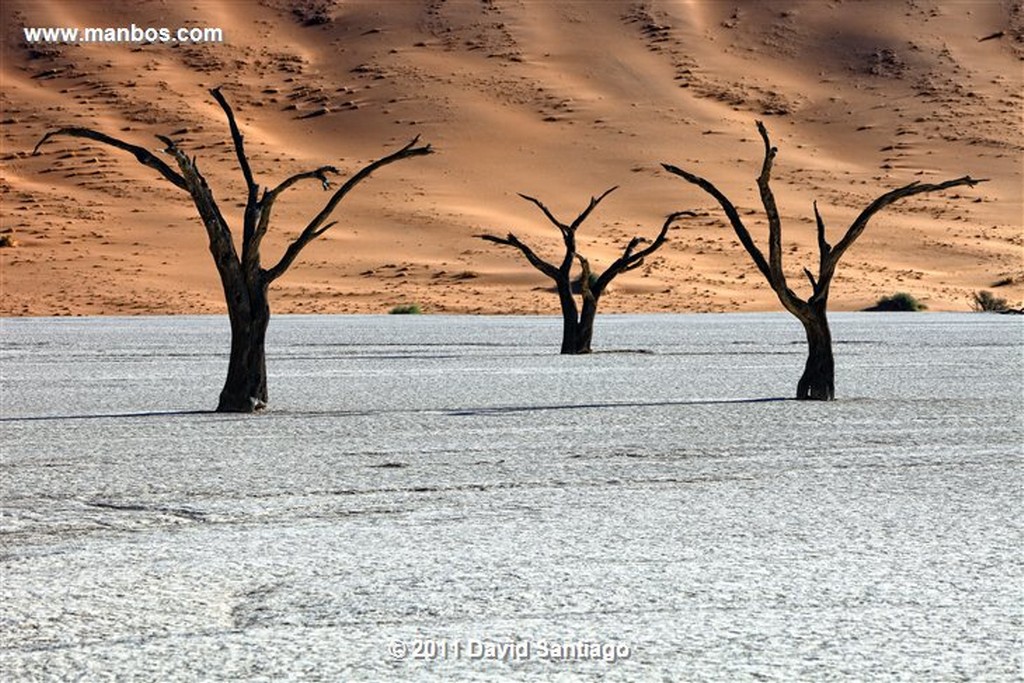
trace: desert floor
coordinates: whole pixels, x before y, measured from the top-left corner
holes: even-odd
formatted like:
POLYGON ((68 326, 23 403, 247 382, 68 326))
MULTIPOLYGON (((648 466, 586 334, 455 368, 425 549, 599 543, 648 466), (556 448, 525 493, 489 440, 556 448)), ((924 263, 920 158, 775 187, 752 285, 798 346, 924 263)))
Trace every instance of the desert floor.
POLYGON ((836 314, 838 400, 826 403, 791 400, 805 354, 800 325, 785 313, 604 316, 597 328, 600 354, 560 357, 556 316, 280 316, 271 328, 270 409, 260 416, 212 414, 223 371, 227 321, 219 316, 7 320, 2 341, 3 432, 0 663, 5 681, 104 680, 504 681, 1021 680, 1021 375, 1006 370, 1020 364, 1021 317, 952 313, 836 314), (629 648, 619 659, 553 658, 540 645, 581 641, 629 648), (534 647, 522 657, 474 657, 473 642, 534 647))

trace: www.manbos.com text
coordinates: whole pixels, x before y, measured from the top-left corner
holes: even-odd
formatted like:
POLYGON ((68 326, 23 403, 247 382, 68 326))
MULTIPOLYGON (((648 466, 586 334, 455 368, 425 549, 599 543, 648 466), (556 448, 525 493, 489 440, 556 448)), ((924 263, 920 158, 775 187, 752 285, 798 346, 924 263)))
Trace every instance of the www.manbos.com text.
POLYGON ((76 28, 78 27, 25 27, 23 31, 26 42, 30 44, 49 43, 112 43, 224 43, 224 32, 222 28, 214 27, 183 27, 175 29, 164 27, 142 27, 132 24, 129 26, 76 28))

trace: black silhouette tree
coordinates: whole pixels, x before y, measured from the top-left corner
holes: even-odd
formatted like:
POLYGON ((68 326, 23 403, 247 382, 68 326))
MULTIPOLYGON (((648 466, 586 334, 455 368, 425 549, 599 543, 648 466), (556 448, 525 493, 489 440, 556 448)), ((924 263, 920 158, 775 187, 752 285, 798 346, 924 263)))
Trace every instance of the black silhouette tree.
POLYGON ((805 330, 808 343, 808 356, 803 374, 797 385, 797 399, 830 400, 834 398, 834 360, 827 311, 830 286, 841 258, 863 233, 872 217, 887 206, 913 195, 935 192, 958 186, 973 186, 984 181, 965 176, 935 184, 914 182, 883 194, 870 203, 851 224, 840 241, 833 246, 827 240, 825 224, 815 202, 813 206, 816 221, 819 261, 817 277, 806 267, 804 272, 810 283, 812 292, 808 299, 802 299, 789 288, 783 268, 782 253, 781 223, 775 199, 770 186, 770 177, 777 149, 771 145, 767 131, 762 122, 758 121, 757 127, 764 144, 764 160, 757 184, 769 227, 769 247, 767 260, 752 238, 733 203, 712 182, 670 164, 662 164, 666 170, 701 188, 719 203, 739 240, 786 310, 800 320, 805 330))
POLYGON ((261 189, 255 180, 233 112, 218 87, 209 91, 226 115, 236 156, 247 187, 240 255, 237 250, 232 232, 194 158, 189 158, 168 136, 156 135, 179 169, 175 170, 147 149, 88 128, 69 127, 47 132, 35 147, 34 154, 51 138, 62 135, 89 139, 129 152, 142 164, 154 169, 175 186, 189 193, 205 227, 211 253, 223 287, 231 328, 231 348, 227 377, 216 408, 220 412, 252 412, 265 408, 268 398, 265 353, 265 338, 270 316, 267 288, 288 270, 305 247, 337 224, 329 220, 341 201, 360 183, 378 169, 394 162, 432 153, 431 145, 418 145, 418 137, 400 149, 363 167, 337 188, 323 207, 288 246, 278 261, 268 268, 262 265, 260 247, 269 227, 273 208, 280 195, 295 184, 307 180, 319 180, 326 191, 330 189, 330 176, 340 173, 335 167, 328 165, 290 176, 274 187, 261 189))
POLYGON ((646 257, 652 254, 665 243, 669 229, 675 220, 692 212, 679 212, 668 215, 657 237, 645 247, 639 248, 648 241, 640 237, 632 238, 621 255, 600 274, 593 273, 588 260, 577 250, 577 230, 603 199, 618 187, 612 187, 597 197, 592 197, 587 207, 569 224, 562 222, 539 200, 523 194, 518 195, 537 206, 552 224, 559 229, 565 247, 563 256, 557 265, 544 260, 511 232, 504 237, 488 234, 477 235, 480 239, 518 249, 532 266, 554 281, 563 319, 563 333, 561 353, 570 355, 590 353, 594 323, 600 299, 613 279, 619 275, 642 266, 646 257), (581 302, 578 307, 574 293, 573 268, 574 260, 579 262, 581 272, 577 281, 581 302))

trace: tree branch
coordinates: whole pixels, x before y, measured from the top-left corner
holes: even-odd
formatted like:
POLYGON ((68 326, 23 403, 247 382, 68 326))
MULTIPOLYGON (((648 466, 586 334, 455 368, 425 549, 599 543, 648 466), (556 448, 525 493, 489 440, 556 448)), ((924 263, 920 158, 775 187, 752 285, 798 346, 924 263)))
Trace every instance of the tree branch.
POLYGON ((67 127, 47 132, 36 145, 33 151, 33 155, 39 154, 39 148, 53 137, 60 135, 64 135, 89 139, 129 152, 142 164, 156 170, 166 179, 179 188, 188 191, 188 187, 184 178, 164 162, 145 148, 125 142, 119 139, 91 129, 78 127, 67 127))
POLYGON ((251 243, 257 228, 258 215, 260 210, 258 199, 259 188, 254 179, 244 148, 244 138, 239 129, 231 107, 220 91, 220 86, 209 91, 224 111, 228 121, 234 148, 247 188, 247 196, 243 220, 243 261, 248 264, 252 264, 259 259, 254 256, 251 243))
POLYGON ((317 179, 321 181, 324 190, 328 190, 330 186, 330 181, 326 173, 340 173, 334 166, 323 166, 314 170, 296 174, 288 178, 271 190, 265 190, 258 203, 259 209, 259 217, 254 231, 248 243, 248 248, 246 255, 249 265, 256 265, 262 240, 268 229, 273 207, 280 194, 293 185, 303 180, 310 179, 317 179))
POLYGON ((827 265, 832 249, 831 245, 827 241, 825 224, 818 208, 816 200, 812 204, 815 217, 819 257, 818 272, 818 280, 814 279, 808 269, 804 270, 811 282, 813 293, 808 299, 808 304, 813 300, 827 299, 831 276, 827 274, 828 269, 827 265))
POLYGON ((511 232, 504 238, 489 234, 479 234, 475 236, 481 239, 501 245, 505 245, 514 247, 521 251, 530 264, 541 272, 557 282, 560 276, 560 272, 558 268, 542 259, 528 246, 522 242, 511 232))
POLYGON ((645 258, 661 247, 667 238, 667 234, 672 224, 679 218, 683 216, 694 217, 695 213, 691 211, 678 211, 667 216, 658 235, 648 246, 638 252, 633 251, 645 240, 640 237, 633 237, 623 252, 622 256, 614 262, 602 273, 594 287, 600 294, 617 275, 623 272, 627 272, 643 265, 645 258))
POLYGON ((662 246, 667 238, 667 234, 672 224, 681 217, 694 217, 698 214, 692 211, 686 210, 673 213, 667 216, 659 233, 651 244, 639 252, 630 257, 634 259, 642 259, 649 255, 662 246))
POLYGON ((803 271, 810 283, 814 294, 818 294, 818 285, 813 275, 809 269, 805 267, 803 271))
POLYGON ((830 282, 836 271, 840 259, 865 230, 871 218, 878 212, 891 204, 913 195, 939 191, 959 186, 973 187, 982 182, 987 182, 987 179, 973 179, 969 175, 934 184, 914 182, 886 193, 875 199, 853 222, 840 242, 830 249, 827 257, 823 255, 819 283, 822 290, 827 291, 830 282))
POLYGON ((862 212, 852 224, 840 242, 832 249, 831 260, 838 261, 845 252, 863 232, 871 218, 877 212, 891 204, 913 195, 939 191, 959 186, 965 186, 973 187, 982 182, 987 182, 988 179, 973 179, 969 175, 935 184, 925 184, 918 182, 914 182, 886 193, 876 199, 866 208, 862 212))
POLYGON ((596 298, 601 294, 600 290, 596 292, 591 288, 591 279, 592 273, 589 262, 582 254, 576 253, 575 256, 579 261, 581 266, 581 272, 580 287, 581 295, 584 301, 589 301, 593 304, 596 304, 596 298))
POLYGON ((817 240, 820 256, 825 259, 831 251, 831 247, 826 239, 826 228, 822 217, 818 209, 816 200, 813 205, 817 229, 817 240))
POLYGON ((638 246, 646 241, 646 239, 639 236, 634 236, 629 242, 623 252, 622 259, 625 260, 631 260, 634 254, 634 251, 638 246))
POLYGON ((314 238, 320 236, 326 232, 332 227, 337 224, 337 221, 332 221, 319 228, 314 234, 314 238))
POLYGON ((786 280, 782 264, 781 227, 781 221, 774 195, 770 187, 770 178, 774 160, 778 149, 772 146, 766 129, 762 121, 756 121, 756 126, 764 144, 764 159, 761 172, 757 179, 757 183, 762 203, 764 207, 769 226, 769 268, 772 276, 771 283, 776 292, 786 291, 786 280))
POLYGON ((418 136, 402 148, 365 166, 343 184, 332 196, 321 211, 315 216, 301 233, 288 247, 276 265, 265 272, 269 283, 285 273, 305 246, 310 242, 324 233, 330 226, 320 229, 349 192, 379 168, 403 159, 431 154, 433 151, 430 145, 416 146, 419 141, 418 136))
POLYGON ((228 224, 223 215, 204 176, 200 172, 195 158, 191 159, 181 151, 168 136, 157 136, 166 146, 165 151, 175 159, 182 172, 189 192, 206 228, 212 252, 219 272, 223 275, 230 270, 234 270, 240 264, 228 224))
POLYGON ((335 167, 331 165, 325 165, 314 170, 296 174, 286 179, 273 189, 267 193, 276 198, 281 193, 293 185, 303 180, 310 179, 316 179, 320 180, 325 191, 330 189, 330 180, 327 176, 326 173, 338 174, 339 170, 335 167))
POLYGON ((536 205, 544 214, 552 224, 559 228, 560 232, 564 235, 570 230, 570 227, 558 220, 548 208, 539 200, 531 196, 520 193, 518 193, 521 198, 536 205))
MULTIPOLYGON (((591 197, 587 207, 579 213, 573 223, 568 225, 559 220, 541 200, 519 192, 520 197, 538 207, 551 223, 557 227, 562 235, 565 248, 565 253, 559 267, 543 260, 511 233, 504 238, 488 234, 476 235, 482 239, 499 244, 513 246, 520 250, 534 267, 549 277, 561 288, 568 288, 570 284, 570 276, 574 258, 579 259, 585 273, 585 277, 589 277, 589 264, 584 257, 576 252, 576 232, 579 227, 603 199, 617 188, 617 186, 608 189, 597 197, 591 197)), ((591 292, 588 281, 585 287, 585 296, 593 297, 595 293, 591 292)), ((596 295, 600 295, 599 290, 596 295)))
POLYGON ((771 145, 768 133, 762 121, 756 121, 757 128, 764 144, 764 158, 761 171, 757 179, 760 196, 769 224, 769 259, 765 260, 763 253, 758 249, 731 202, 709 181, 667 164, 662 164, 665 169, 702 188, 716 199, 725 211, 740 241, 785 308, 799 317, 800 311, 807 303, 798 298, 793 291, 788 288, 782 263, 781 230, 781 221, 773 193, 770 187, 770 176, 777 149, 771 145))
POLYGON ((603 199, 618 187, 617 186, 610 188, 597 197, 591 197, 587 207, 583 210, 571 224, 567 225, 556 218, 544 203, 533 197, 520 193, 520 197, 536 205, 544 214, 561 232, 566 249, 565 256, 560 266, 560 270, 568 277, 576 250, 576 244, 575 233, 580 226, 603 199))
POLYGON ((603 199, 618 188, 618 186, 613 186, 597 197, 591 197, 588 207, 581 212, 569 227, 573 232, 589 217, 590 213, 598 206, 603 199))
POLYGON ((224 111, 228 121, 236 155, 248 189, 250 197, 254 197, 257 188, 244 148, 244 138, 239 129, 231 107, 221 92, 219 86, 209 91, 224 111))
POLYGON ((681 177, 688 182, 699 187, 716 199, 728 218, 738 238, 751 257, 758 269, 770 284, 772 280, 771 271, 763 254, 757 247, 739 216, 738 211, 728 198, 712 183, 701 177, 669 164, 661 164, 665 170, 681 177))
POLYGON ((757 183, 769 223, 769 257, 768 261, 754 243, 731 202, 709 181, 671 165, 662 164, 666 170, 698 186, 717 200, 724 210, 741 242, 786 309, 805 322, 816 314, 810 309, 816 306, 824 307, 827 301, 829 287, 839 261, 846 251, 863 232, 873 215, 890 204, 912 195, 938 191, 962 185, 973 186, 986 180, 967 176, 935 184, 923 184, 916 182, 886 193, 874 200, 853 222, 840 242, 833 248, 827 241, 825 224, 815 201, 813 205, 815 216, 819 254, 819 271, 817 279, 806 267, 804 273, 812 285, 813 293, 805 302, 787 287, 782 263, 781 222, 774 196, 770 188, 770 176, 777 149, 771 145, 767 131, 762 122, 758 120, 757 127, 764 144, 764 160, 757 183))

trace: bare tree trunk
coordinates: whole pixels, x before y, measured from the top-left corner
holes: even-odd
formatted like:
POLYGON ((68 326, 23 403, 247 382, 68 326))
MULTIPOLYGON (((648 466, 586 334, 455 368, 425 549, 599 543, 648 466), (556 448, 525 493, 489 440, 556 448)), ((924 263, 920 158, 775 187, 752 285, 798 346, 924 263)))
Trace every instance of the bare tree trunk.
POLYGON ((574 355, 580 353, 577 340, 579 327, 578 310, 571 289, 571 284, 567 276, 558 281, 557 285, 563 321, 563 335, 560 353, 564 355, 574 355))
POLYGON ((576 354, 582 354, 591 353, 591 342, 593 334, 596 315, 598 308, 598 298, 595 296, 584 298, 577 331, 576 336, 576 354))
POLYGON ((803 374, 798 383, 796 398, 800 400, 834 400, 834 362, 831 337, 825 305, 808 308, 809 315, 805 313, 800 319, 805 329, 808 346, 808 355, 803 374))
POLYGON ((224 386, 221 392, 217 412, 253 412, 263 409, 268 402, 267 379, 265 356, 265 339, 270 317, 266 284, 258 284, 253 288, 249 288, 248 296, 238 296, 229 310, 231 329, 231 347, 228 371, 224 386))

